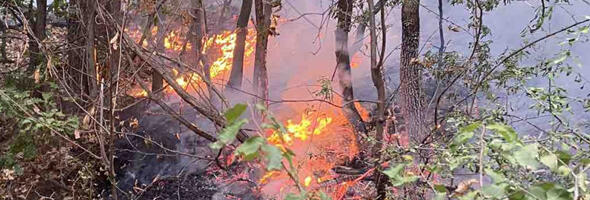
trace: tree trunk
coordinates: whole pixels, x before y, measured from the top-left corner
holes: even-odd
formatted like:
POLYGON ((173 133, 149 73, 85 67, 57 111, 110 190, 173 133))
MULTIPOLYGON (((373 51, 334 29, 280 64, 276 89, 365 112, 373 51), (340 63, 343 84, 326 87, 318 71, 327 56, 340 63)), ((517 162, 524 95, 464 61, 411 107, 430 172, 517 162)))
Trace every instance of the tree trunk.
MULTIPOLYGON (((157 52, 165 52, 164 39, 166 35, 166 30, 164 22, 165 22, 166 18, 164 14, 165 13, 162 13, 158 7, 155 8, 158 9, 154 11, 157 20, 155 23, 156 28, 157 26, 156 39, 156 47, 155 47, 157 52)), ((163 87, 163 79, 162 75, 158 73, 154 70, 152 70, 152 83, 151 88, 153 93, 154 91, 156 96, 160 96, 159 92, 163 87)), ((146 30, 148 34, 152 35, 151 34, 151 30, 146 30)), ((151 18, 146 19, 149 21, 154 20, 151 18)), ((152 28, 146 27, 146 29, 150 29, 152 28)), ((150 37, 147 38, 151 38, 151 36, 150 37)), ((153 22, 148 22, 151 23, 153 22)))
POLYGON ((386 195, 385 184, 387 180, 381 170, 381 159, 380 161, 382 147, 385 117, 384 118, 385 108, 385 86, 382 69, 384 56, 383 50, 385 49, 385 38, 386 30, 384 19, 384 9, 381 10, 382 29, 383 31, 381 60, 377 64, 377 43, 376 28, 374 12, 376 12, 374 7, 373 0, 368 0, 369 9, 370 41, 371 74, 372 80, 377 91, 378 99, 376 120, 374 118, 376 131, 375 138, 376 142, 372 150, 373 157, 377 159, 376 166, 378 170, 375 174, 375 183, 379 200, 385 199, 386 195))
POLYGON ((270 28, 272 9, 271 5, 267 1, 261 0, 255 0, 255 5, 257 28, 257 38, 256 42, 254 71, 253 80, 254 91, 256 95, 260 98, 257 102, 261 102, 267 105, 268 101, 268 77, 266 65, 267 49, 268 37, 270 32, 270 28))
POLYGON ((252 4, 252 0, 243 0, 239 17, 237 22, 236 35, 236 45, 233 54, 233 61, 230 76, 228 83, 229 88, 241 89, 243 76, 243 70, 245 47, 245 42, 248 32, 247 28, 249 17, 251 12, 252 4))
MULTIPOLYGON (((217 27, 223 27, 223 23, 225 22, 225 13, 228 7, 232 6, 231 5, 232 0, 224 0, 224 2, 221 10, 220 13, 219 17, 216 24, 217 24, 217 27)), ((250 8, 251 6, 251 0, 250 1, 250 8)), ((244 1, 249 1, 247 0, 246 0, 244 1)))
POLYGON ((335 50, 337 65, 337 74, 343 97, 343 111, 348 120, 353 126, 357 133, 366 133, 367 131, 364 123, 360 115, 353 102, 354 98, 353 92, 350 61, 350 56, 348 50, 348 34, 350 30, 351 24, 352 9, 354 5, 352 0, 338 0, 338 10, 336 16, 338 21, 335 33, 335 40, 336 46, 335 50))
POLYGON ((88 0, 86 9, 87 7, 86 29, 87 38, 86 39, 86 63, 88 78, 88 86, 90 98, 92 100, 96 99, 98 93, 97 74, 96 67, 95 46, 94 42, 95 38, 95 28, 96 6, 96 0, 88 0))
POLYGON ((402 112, 407 122, 407 129, 410 142, 420 142, 425 136, 425 120, 423 110, 423 97, 421 85, 421 66, 418 60, 418 53, 420 29, 419 8, 419 0, 404 0, 402 6, 401 20, 402 26, 402 43, 400 57, 401 62, 400 67, 400 92, 402 112))
POLYGON ((33 33, 29 38, 29 45, 30 61, 28 70, 27 70, 29 74, 32 74, 35 70, 43 61, 43 55, 40 48, 39 43, 41 43, 46 37, 45 31, 46 27, 47 7, 47 0, 36 0, 36 8, 33 15, 29 21, 32 22, 32 29, 33 33), (34 20, 31 19, 34 17, 34 20))
POLYGON ((85 45, 85 40, 84 38, 85 32, 82 28, 81 21, 85 20, 81 15, 82 6, 78 0, 70 0, 69 5, 68 28, 67 26, 68 32, 67 36, 68 48, 68 62, 68 73, 71 78, 68 83, 70 92, 71 90, 73 94, 79 94, 82 100, 87 95, 86 91, 88 91, 86 77, 84 73, 84 66, 85 54, 77 48, 85 45))

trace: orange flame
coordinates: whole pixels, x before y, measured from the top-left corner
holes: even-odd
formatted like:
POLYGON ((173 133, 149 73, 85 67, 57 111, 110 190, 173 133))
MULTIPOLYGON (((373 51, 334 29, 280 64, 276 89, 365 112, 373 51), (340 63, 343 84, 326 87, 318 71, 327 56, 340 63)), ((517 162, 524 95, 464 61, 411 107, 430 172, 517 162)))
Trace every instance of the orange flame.
MULTIPOLYGON (((298 171, 298 178, 301 182, 299 184, 306 187, 316 188, 322 181, 329 180, 335 176, 331 170, 337 163, 341 163, 352 158, 358 151, 355 141, 355 137, 353 132, 348 131, 347 122, 345 118, 336 113, 331 114, 331 110, 322 110, 311 112, 305 112, 300 116, 299 120, 287 119, 285 125, 286 133, 281 133, 277 131, 271 131, 267 141, 285 151, 288 149, 294 153, 293 162, 298 171)), ((266 194, 270 194, 274 193, 279 196, 284 192, 278 193, 274 191, 292 190, 291 184, 286 183, 290 180, 289 175, 284 172, 270 171, 265 174, 259 183, 265 184, 264 189, 266 194)))
MULTIPOLYGON (((236 38, 237 34, 236 31, 226 31, 220 34, 215 35, 205 40, 204 45, 203 51, 202 53, 206 54, 209 49, 214 45, 219 47, 221 56, 214 61, 211 65, 210 73, 212 77, 217 77, 221 74, 230 70, 233 62, 233 54, 236 44, 236 38)), ((255 39, 256 34, 254 30, 249 30, 246 38, 245 51, 245 58, 250 58, 254 51, 255 39)))
MULTIPOLYGON (((202 53, 214 58, 209 71, 212 79, 218 79, 224 76, 231 68, 233 61, 233 52, 235 48, 236 31, 226 31, 220 34, 214 35, 203 40, 203 48, 202 53), (218 52, 211 52, 214 50, 218 50, 218 52)), ((164 37, 164 46, 168 51, 177 52, 181 51, 185 46, 188 51, 192 48, 191 43, 185 42, 185 38, 180 30, 173 30, 164 37)), ((202 78, 196 73, 179 73, 177 70, 173 69, 173 73, 175 77, 175 81, 181 86, 186 89, 189 84, 198 84, 202 83, 202 78)), ((255 30, 252 29, 248 31, 246 39, 244 55, 247 67, 249 65, 248 61, 252 60, 252 56, 255 49, 255 40, 256 34, 255 30)), ((147 96, 147 92, 140 89, 133 89, 127 92, 130 96, 137 97, 143 97, 147 96)), ((132 38, 136 38, 136 42, 139 42, 139 38, 141 38, 141 34, 138 30, 133 31, 125 30, 132 38)), ((158 29, 157 27, 153 27, 151 31, 154 35, 158 29)), ((165 90, 168 93, 173 93, 172 87, 165 90)), ((147 41, 144 40, 144 47, 147 47, 147 41)))

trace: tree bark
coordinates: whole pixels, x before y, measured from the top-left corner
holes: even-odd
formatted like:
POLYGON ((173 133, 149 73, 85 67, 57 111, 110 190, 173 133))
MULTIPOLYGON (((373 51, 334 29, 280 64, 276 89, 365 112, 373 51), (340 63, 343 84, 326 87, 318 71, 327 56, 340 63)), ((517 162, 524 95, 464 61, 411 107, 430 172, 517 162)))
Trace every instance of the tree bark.
POLYGON ((381 60, 377 64, 377 42, 375 16, 372 13, 376 12, 374 7, 373 0, 368 0, 369 10, 370 16, 369 14, 370 36, 370 47, 371 69, 371 75, 373 83, 377 91, 377 95, 378 97, 376 119, 374 119, 376 131, 375 138, 376 142, 372 150, 373 157, 377 159, 376 166, 378 170, 375 174, 375 183, 379 200, 385 199, 386 195, 385 184, 387 179, 381 171, 380 162, 381 152, 383 144, 383 137, 385 117, 384 118, 385 108, 385 86, 382 69, 384 56, 383 50, 385 49, 385 38, 386 30, 384 16, 384 9, 381 9, 382 30, 383 38, 381 60))
POLYGON ((87 11, 86 26, 86 35, 87 33, 85 48, 86 46, 86 68, 88 76, 88 92, 90 96, 90 99, 96 99, 98 92, 97 73, 96 68, 95 46, 94 42, 95 38, 95 28, 96 6, 96 0, 90 0, 87 2, 86 13, 87 11))
POLYGON ((248 30, 247 31, 248 20, 251 12, 252 4, 252 0, 242 0, 241 10, 238 18, 236 30, 236 45, 233 54, 233 61, 230 76, 228 83, 229 88, 241 89, 243 76, 243 69, 245 49, 245 41, 247 36, 248 30))
POLYGON ((261 102, 267 105, 268 103, 268 77, 266 64, 267 50, 268 37, 270 33, 270 28, 272 9, 271 5, 267 1, 261 0, 255 0, 255 8, 257 27, 257 36, 255 54, 254 72, 253 79, 253 86, 255 94, 260 98, 257 102, 261 102))
POLYGON ((353 92, 350 61, 350 56, 348 50, 348 36, 351 26, 351 20, 353 4, 353 0, 338 0, 337 4, 338 10, 336 16, 338 21, 335 33, 335 52, 337 64, 337 74, 339 81, 340 88, 342 92, 344 105, 342 109, 345 115, 357 133, 367 133, 365 125, 360 115, 353 102, 354 98, 353 92))
MULTIPOLYGON (((157 10, 154 11, 157 20, 155 23, 156 28, 157 26, 156 39, 156 47, 155 47, 157 52, 165 52, 164 39, 166 35, 166 29, 164 23, 163 23, 166 19, 165 14, 160 11, 159 7, 156 7, 157 10)), ((152 70, 152 83, 151 88, 153 92, 157 93, 153 95, 159 96, 160 95, 156 92, 159 91, 163 88, 163 78, 161 74, 154 70, 152 70)), ((150 35, 152 34, 150 30, 144 30, 150 35)), ((148 17, 147 21, 152 21, 153 19, 148 17)), ((150 27, 146 27, 146 29, 151 29, 150 27)), ((151 36, 147 38, 152 38, 152 36, 151 36)), ((148 23, 152 23, 154 22, 150 22, 148 23)), ((142 44, 141 42, 140 45, 142 44)))
POLYGON ((421 85, 421 65, 418 61, 418 53, 420 30, 419 5, 419 0, 404 0, 402 6, 401 20, 402 26, 402 43, 400 57, 401 62, 400 67, 400 92, 402 112, 407 122, 407 129, 410 142, 420 142, 425 135, 425 120, 423 110, 423 93, 421 85))
POLYGON ((46 27, 47 7, 47 0, 36 0, 36 8, 34 12, 34 16, 30 16, 35 20, 29 20, 32 24, 32 28, 33 34, 29 38, 29 45, 30 61, 28 71, 31 75, 35 70, 43 61, 43 55, 39 45, 46 37, 45 31, 46 27))

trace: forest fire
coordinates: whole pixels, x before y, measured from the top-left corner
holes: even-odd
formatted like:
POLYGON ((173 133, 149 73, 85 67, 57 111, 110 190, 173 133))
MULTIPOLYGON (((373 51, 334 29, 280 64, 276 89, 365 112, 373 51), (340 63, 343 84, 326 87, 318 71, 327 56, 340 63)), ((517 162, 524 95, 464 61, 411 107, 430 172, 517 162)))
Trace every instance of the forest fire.
MULTIPOLYGON (((225 78, 225 77, 231 68, 233 60, 233 52, 235 48, 236 31, 226 31, 203 39, 203 48, 201 53, 208 56, 212 61, 210 64, 210 76, 212 80, 225 78)), ((163 39, 165 50, 176 53, 186 50, 191 50, 192 46, 189 42, 184 42, 186 39, 181 30, 173 30, 166 35, 163 39)), ((189 73, 191 72, 179 73, 177 69, 172 69, 176 82, 186 90, 190 84, 201 84, 202 78, 196 73, 189 73)), ((246 38, 245 49, 245 67, 250 66, 255 46, 256 38, 256 33, 254 29, 250 29, 246 38)), ((128 95, 135 97, 147 97, 147 92, 139 88, 135 88, 128 91, 128 95)), ((138 31, 130 31, 126 28, 126 32, 138 43, 142 34, 138 31)), ((158 27, 153 27, 151 31, 152 35, 156 34, 158 30, 158 27)), ((174 92, 172 88, 168 88, 164 91, 169 94, 174 92)), ((149 43, 144 39, 142 46, 146 47, 149 43)))

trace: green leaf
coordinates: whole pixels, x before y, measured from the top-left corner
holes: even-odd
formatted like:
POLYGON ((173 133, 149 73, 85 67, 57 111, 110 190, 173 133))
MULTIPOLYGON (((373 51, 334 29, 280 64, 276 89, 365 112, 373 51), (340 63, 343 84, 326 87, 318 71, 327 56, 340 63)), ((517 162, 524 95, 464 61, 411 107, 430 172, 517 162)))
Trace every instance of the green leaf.
POLYGON ((283 158, 282 153, 280 149, 273 145, 267 144, 263 144, 261 150, 265 153, 267 162, 267 170, 280 170, 282 166, 282 160, 283 158))
POLYGON ((558 164, 558 159, 556 155, 550 152, 549 154, 545 155, 540 158, 541 163, 542 163, 548 167, 552 170, 557 170, 558 164))
POLYGON ((245 104, 236 104, 235 106, 227 110, 224 114, 228 124, 231 124, 243 114, 247 107, 247 105, 245 104))
POLYGON ((567 165, 568 165, 572 158, 572 155, 570 153, 563 151, 557 151, 556 153, 559 158, 559 160, 567 165))
POLYGON ((475 199, 476 195, 477 197, 478 191, 472 191, 458 198, 461 200, 471 200, 475 199))
POLYGON ((524 200, 526 199, 526 195, 525 191, 521 190, 519 190, 517 191, 512 193, 508 198, 510 200, 524 200))
POLYGON ((220 149, 224 146, 233 142, 236 138, 237 133, 244 124, 248 123, 248 119, 242 119, 238 121, 233 123, 232 123, 224 128, 221 132, 218 138, 218 141, 215 142, 210 144, 210 148, 215 149, 220 149))
POLYGON ((475 122, 459 129, 459 133, 469 132, 473 132, 474 131, 481 126, 482 123, 480 122, 475 122))
POLYGON ((244 159, 248 161, 253 159, 258 155, 258 151, 263 143, 264 145, 265 139, 259 136, 254 136, 252 137, 251 137, 243 143, 235 150, 235 154, 238 155, 244 156, 244 159))
POLYGON ((496 133, 501 135, 504 140, 510 143, 516 142, 518 140, 517 135, 517 134, 512 127, 502 124, 497 123, 495 124, 491 124, 486 126, 486 128, 487 128, 496 132, 496 133))
POLYGON ((383 171, 383 174, 387 175, 390 179, 392 179, 400 176, 401 171, 404 169, 405 165, 406 164, 400 164, 394 167, 390 167, 389 169, 383 171))
POLYGON ((488 168, 484 170, 487 175, 492 179, 494 183, 502 183, 506 181, 506 178, 500 173, 498 173, 493 170, 488 168))
POLYGON ((569 176, 571 171, 568 166, 562 165, 558 167, 557 170, 558 174, 562 175, 563 176, 569 176))
POLYGON ((553 59, 553 64, 558 64, 564 61, 565 61, 568 56, 564 54, 565 55, 563 55, 560 57, 554 60, 553 59))
POLYGON ((467 132, 461 132, 454 138, 453 145, 461 145, 463 144, 473 137, 474 133, 471 131, 467 132))
POLYGON ((481 190, 483 195, 487 197, 486 199, 500 199, 505 196, 505 187, 495 184, 491 184, 493 185, 488 185, 483 187, 481 190))
POLYGON ((513 155, 516 160, 520 165, 528 168, 534 170, 538 168, 539 164, 537 160, 538 154, 538 148, 537 144, 528 144, 523 147, 515 152, 514 153, 513 155))
POLYGON ((401 173, 407 164, 403 163, 396 166, 383 171, 383 173, 389 177, 391 182, 394 187, 400 186, 405 184, 413 182, 419 179, 419 177, 417 176, 412 176, 402 175, 402 173, 401 173))
POLYGON ((447 193, 448 191, 446 187, 443 185, 438 184, 434 185, 434 188, 437 193, 447 193))

